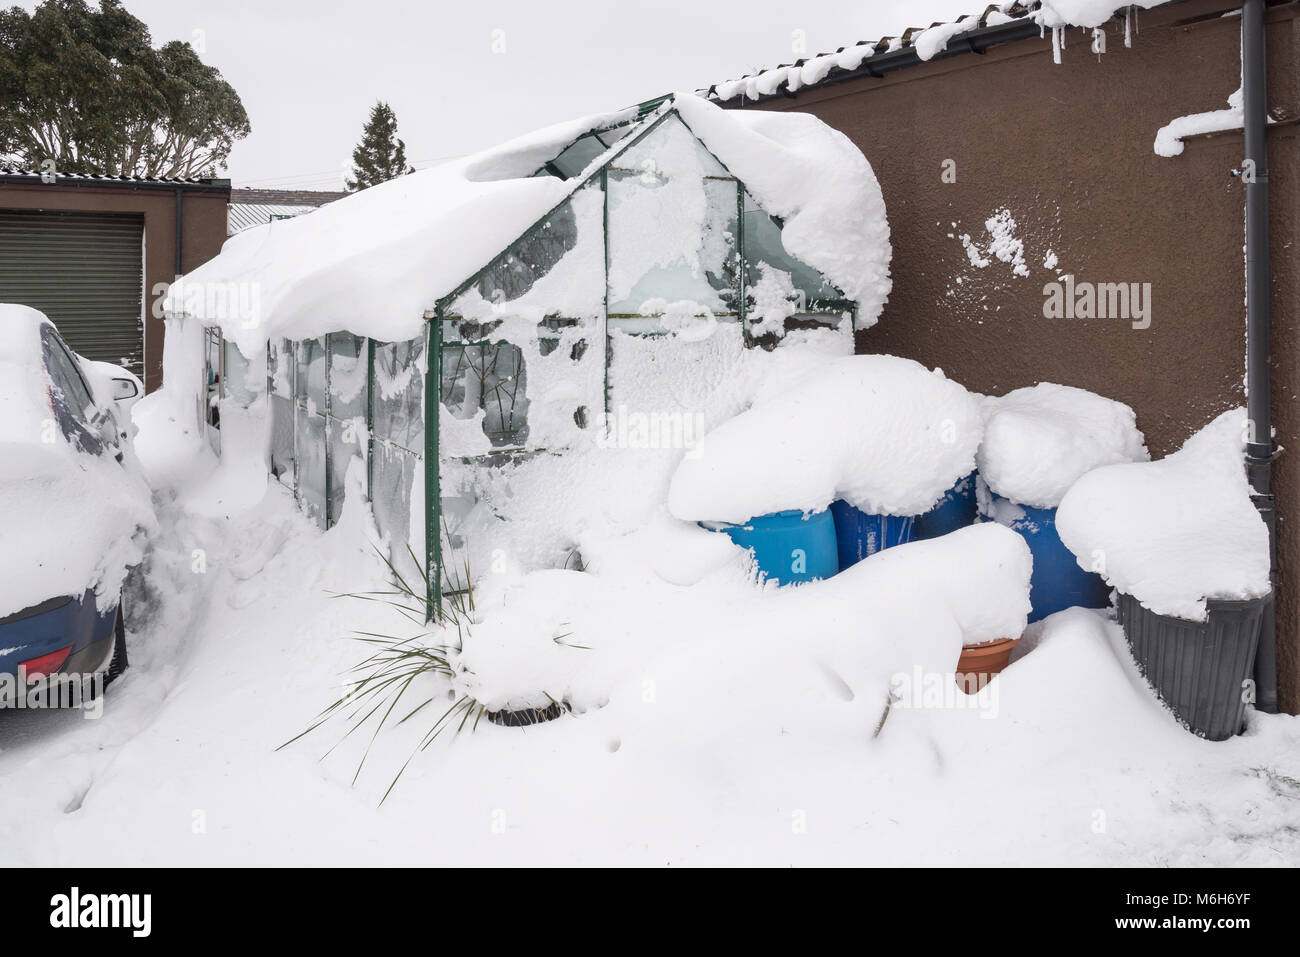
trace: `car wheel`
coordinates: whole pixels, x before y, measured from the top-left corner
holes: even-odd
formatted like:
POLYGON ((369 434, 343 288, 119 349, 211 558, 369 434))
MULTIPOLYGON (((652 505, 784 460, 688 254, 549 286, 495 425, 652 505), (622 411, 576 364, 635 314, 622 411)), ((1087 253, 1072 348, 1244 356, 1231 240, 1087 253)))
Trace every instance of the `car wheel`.
POLYGON ((119 602, 115 626, 113 653, 105 677, 104 685, 106 687, 119 677, 128 667, 128 660, 123 608, 121 602, 119 602))

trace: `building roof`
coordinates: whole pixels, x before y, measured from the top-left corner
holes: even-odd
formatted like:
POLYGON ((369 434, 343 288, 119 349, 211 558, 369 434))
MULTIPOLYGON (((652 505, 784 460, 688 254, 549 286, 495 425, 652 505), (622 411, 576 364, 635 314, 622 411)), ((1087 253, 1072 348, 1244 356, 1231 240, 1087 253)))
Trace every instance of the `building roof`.
POLYGON ((300 216, 313 211, 320 207, 299 205, 255 204, 233 202, 228 205, 228 224, 227 235, 232 236, 248 228, 266 224, 272 221, 300 216))
POLYGON ((949 22, 936 22, 927 27, 911 27, 898 36, 868 40, 719 83, 696 92, 716 102, 740 104, 794 96, 800 91, 866 76, 880 76, 889 71, 926 61, 969 52, 982 53, 991 46, 1052 32, 1054 48, 1058 56, 1066 26, 1096 27, 1114 18, 1123 18, 1128 28, 1137 8, 1149 8, 1181 0, 1140 0, 1128 4, 1113 0, 1009 0, 990 4, 980 13, 970 14, 949 22))
MULTIPOLYGON (((56 172, 56 182, 61 185, 80 185, 167 188, 230 190, 230 181, 226 179, 187 177, 148 177, 129 175, 89 174, 56 172)), ((0 165, 0 181, 42 183, 43 172, 36 170, 0 165)))
POLYGON ((232 236, 249 228, 305 214, 349 195, 347 192, 303 190, 236 188, 232 192, 228 212, 228 236, 232 236))
POLYGON ((345 197, 348 193, 340 191, 326 191, 279 189, 266 189, 239 187, 232 189, 232 203, 237 204, 275 206, 305 206, 315 208, 345 197))

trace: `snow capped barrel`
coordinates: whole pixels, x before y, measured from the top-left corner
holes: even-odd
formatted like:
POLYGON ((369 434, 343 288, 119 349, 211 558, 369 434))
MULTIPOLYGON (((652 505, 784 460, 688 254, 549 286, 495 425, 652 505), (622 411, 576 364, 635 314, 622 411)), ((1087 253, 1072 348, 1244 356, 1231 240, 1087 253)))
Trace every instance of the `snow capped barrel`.
POLYGON ((1087 473, 1104 466, 1145 460, 1149 457, 1131 407, 1081 389, 1043 382, 1034 387, 1015 390, 1003 397, 986 399, 986 426, 979 454, 979 474, 986 487, 980 502, 982 518, 1008 526, 1022 535, 1032 551, 1034 562, 1031 590, 1032 623, 1071 606, 1107 607, 1110 589, 1098 572, 1096 556, 1070 551, 1057 532, 1056 510, 1066 492, 1087 473))

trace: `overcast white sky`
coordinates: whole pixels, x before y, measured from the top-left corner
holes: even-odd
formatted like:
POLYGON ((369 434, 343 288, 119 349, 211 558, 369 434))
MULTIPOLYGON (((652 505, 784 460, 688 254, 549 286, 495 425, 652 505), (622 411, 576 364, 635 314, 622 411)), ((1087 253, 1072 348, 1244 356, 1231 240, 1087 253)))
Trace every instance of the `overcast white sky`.
POLYGON ((340 189, 343 171, 373 101, 384 98, 394 107, 410 161, 422 168, 444 158, 468 153, 528 130, 579 115, 618 108, 673 90, 694 88, 794 59, 795 31, 801 31, 810 54, 981 10, 988 0, 763 0, 657 0, 645 4, 603 0, 510 0, 424 3, 381 0, 124 0, 125 7, 149 25, 156 46, 170 39, 202 40, 204 61, 217 66, 240 94, 250 117, 253 133, 234 148, 228 171, 236 186, 340 189))

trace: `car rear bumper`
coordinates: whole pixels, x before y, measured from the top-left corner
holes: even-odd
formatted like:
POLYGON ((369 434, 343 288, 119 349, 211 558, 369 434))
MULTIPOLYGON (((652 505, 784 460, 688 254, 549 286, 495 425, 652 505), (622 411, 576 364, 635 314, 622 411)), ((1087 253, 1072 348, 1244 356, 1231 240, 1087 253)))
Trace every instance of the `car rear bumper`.
POLYGON ((64 597, 50 600, 0 619, 0 674, 16 674, 24 663, 68 649, 68 656, 54 672, 62 674, 90 675, 104 665, 111 651, 118 608, 116 604, 105 612, 98 610, 93 590, 78 598, 64 597))

